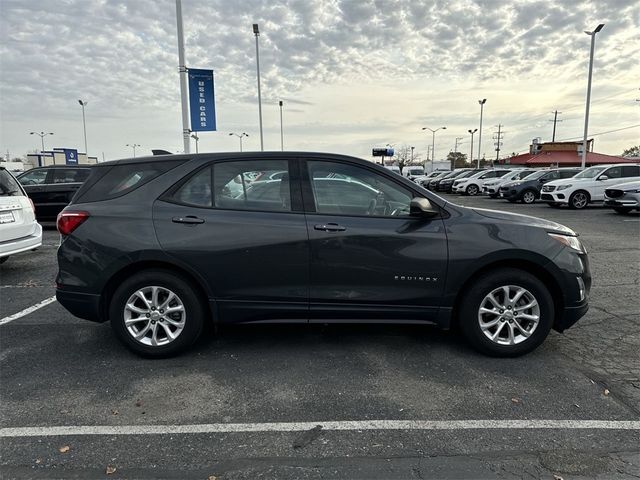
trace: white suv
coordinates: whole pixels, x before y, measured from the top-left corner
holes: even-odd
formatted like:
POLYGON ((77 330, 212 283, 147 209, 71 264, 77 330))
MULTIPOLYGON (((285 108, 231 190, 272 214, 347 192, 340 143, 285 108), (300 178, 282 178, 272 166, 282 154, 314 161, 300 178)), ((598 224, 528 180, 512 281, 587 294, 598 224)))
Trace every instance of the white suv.
POLYGON ((510 172, 510 169, 490 169, 492 170, 481 171, 459 180, 455 180, 452 187, 452 192, 474 196, 482 193, 484 182, 501 177, 510 172))
POLYGON ((552 207, 568 204, 570 208, 579 209, 585 208, 589 203, 604 202, 604 192, 606 188, 625 182, 640 180, 640 164, 618 164, 616 165, 608 165, 594 166, 586 169, 571 178, 548 182, 542 188, 540 200, 547 202, 552 207))
POLYGON ((0 263, 4 263, 10 255, 38 248, 42 243, 42 227, 36 222, 33 204, 20 184, 8 170, 0 166, 0 263))

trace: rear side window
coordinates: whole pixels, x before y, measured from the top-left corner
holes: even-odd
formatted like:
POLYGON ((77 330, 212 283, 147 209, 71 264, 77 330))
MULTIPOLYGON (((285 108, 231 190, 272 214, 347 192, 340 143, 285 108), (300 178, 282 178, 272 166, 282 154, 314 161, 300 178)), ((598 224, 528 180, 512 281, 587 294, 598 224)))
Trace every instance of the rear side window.
POLYGON ((0 171, 0 196, 25 196, 18 182, 6 169, 2 168, 0 171))
POLYGON ((212 181, 212 167, 207 167, 193 176, 188 180, 173 194, 172 199, 178 203, 202 207, 212 207, 212 193, 211 189, 212 181))
POLYGON ((27 172, 20 176, 19 180, 21 184, 26 186, 31 185, 37 185, 44 184, 47 176, 48 170, 44 169, 40 169, 38 170, 34 170, 27 172))
POLYGON ((85 203, 105 200, 119 197, 131 192, 162 174, 181 164, 186 160, 178 161, 162 161, 116 165, 109 167, 93 167, 91 176, 78 192, 74 199, 74 203, 85 203))
POLYGON ((82 183, 89 177, 90 173, 90 169, 84 169, 65 168, 61 169, 54 169, 52 183, 82 183))
POLYGON ((623 166, 622 169, 622 176, 626 178, 631 177, 636 177, 640 176, 640 166, 623 166))

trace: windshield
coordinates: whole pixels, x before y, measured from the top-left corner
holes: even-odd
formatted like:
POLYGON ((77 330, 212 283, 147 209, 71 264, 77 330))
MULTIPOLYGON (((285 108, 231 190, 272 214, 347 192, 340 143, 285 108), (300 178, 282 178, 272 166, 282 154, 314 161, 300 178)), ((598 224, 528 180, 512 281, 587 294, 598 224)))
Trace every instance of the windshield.
POLYGON ((573 178, 580 179, 585 179, 594 178, 604 171, 604 170, 609 167, 590 167, 574 176, 573 178))
POLYGON ((549 170, 539 170, 541 171, 536 171, 525 176, 520 178, 521 180, 525 181, 535 180, 539 178, 545 174, 549 172, 549 170))

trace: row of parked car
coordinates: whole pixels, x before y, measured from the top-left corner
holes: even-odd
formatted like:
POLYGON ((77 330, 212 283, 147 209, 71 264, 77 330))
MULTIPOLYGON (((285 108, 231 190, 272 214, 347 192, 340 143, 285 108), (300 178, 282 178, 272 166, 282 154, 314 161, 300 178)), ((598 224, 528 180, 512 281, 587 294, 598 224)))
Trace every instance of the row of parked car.
POLYGON ((473 196, 483 194, 495 198, 500 198, 513 202, 532 203, 539 199, 552 207, 568 206, 574 209, 581 209, 592 203, 603 203, 619 213, 628 213, 634 210, 640 210, 640 165, 630 163, 593 166, 583 170, 579 168, 503 168, 481 169, 464 168, 451 171, 436 171, 426 175, 417 177, 413 180, 432 191, 473 196))

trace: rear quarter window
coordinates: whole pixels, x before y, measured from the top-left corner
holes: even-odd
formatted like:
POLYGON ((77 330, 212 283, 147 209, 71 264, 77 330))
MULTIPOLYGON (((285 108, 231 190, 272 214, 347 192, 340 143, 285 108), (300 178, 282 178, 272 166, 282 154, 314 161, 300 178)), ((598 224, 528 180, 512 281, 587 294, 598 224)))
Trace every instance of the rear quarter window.
POLYGON ((24 196, 24 193, 20 185, 16 179, 5 169, 1 167, 0 172, 0 196, 24 196))
POLYGON ((91 175, 74 197, 73 203, 86 203, 106 200, 126 195, 164 173, 187 161, 181 160, 179 161, 161 161, 115 165, 109 167, 105 166, 93 167, 91 175))

